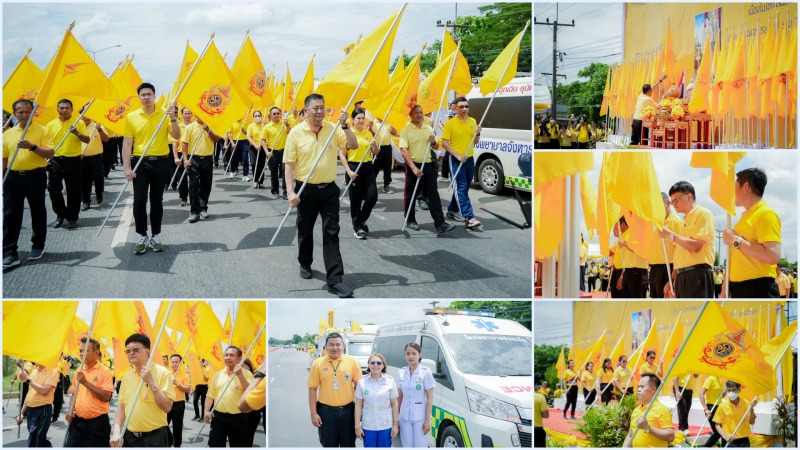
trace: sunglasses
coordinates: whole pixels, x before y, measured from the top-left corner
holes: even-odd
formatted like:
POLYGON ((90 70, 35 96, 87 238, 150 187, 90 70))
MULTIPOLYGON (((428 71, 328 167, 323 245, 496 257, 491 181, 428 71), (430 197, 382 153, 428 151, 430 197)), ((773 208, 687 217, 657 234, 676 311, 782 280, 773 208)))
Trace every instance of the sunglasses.
POLYGON ((141 347, 133 347, 135 348, 126 349, 125 351, 126 355, 134 354, 139 352, 144 349, 141 347))
POLYGON ((469 105, 457 105, 457 108, 462 109, 468 109, 469 107, 469 105))
POLYGON ((369 364, 372 365, 379 366, 383 365, 383 362, 379 361, 370 361, 369 364))

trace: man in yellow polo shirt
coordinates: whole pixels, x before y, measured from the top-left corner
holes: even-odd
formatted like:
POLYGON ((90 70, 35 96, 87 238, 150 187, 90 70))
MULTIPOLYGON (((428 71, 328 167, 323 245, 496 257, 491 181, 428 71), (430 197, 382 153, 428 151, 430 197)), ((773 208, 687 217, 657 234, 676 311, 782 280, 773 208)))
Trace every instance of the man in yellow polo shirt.
POLYGON ((213 177, 213 156, 215 144, 220 138, 212 129, 197 116, 196 121, 185 126, 181 138, 181 142, 185 151, 182 157, 183 168, 188 171, 189 185, 189 196, 191 208, 189 219, 189 223, 196 223, 200 218, 207 219, 211 216, 207 212, 213 177))
POLYGON ((549 418, 549 411, 546 399, 544 395, 540 393, 534 393, 534 443, 533 448, 542 448, 546 447, 546 433, 544 429, 543 422, 543 418, 549 418))
MULTIPOLYGON (((281 120, 282 113, 279 107, 271 107, 269 114, 270 121, 264 126, 261 137, 262 143, 262 147, 266 149, 267 165, 270 172, 271 194, 276 197, 280 196, 279 185, 279 178, 281 182, 283 196, 287 197, 287 192, 285 174, 285 166, 283 161, 287 135, 292 126, 288 125, 292 122, 287 119, 281 120)), ((263 173, 261 176, 263 180, 263 173)))
POLYGON ((50 139, 49 147, 53 148, 55 152, 54 156, 48 164, 48 191, 51 201, 52 208, 57 217, 53 224, 53 228, 60 228, 67 220, 67 228, 74 228, 77 224, 80 209, 81 187, 81 161, 82 143, 89 143, 89 136, 86 132, 85 124, 81 121, 76 122, 72 117, 73 105, 69 99, 63 99, 58 102, 57 108, 59 117, 47 123, 48 135, 50 139), (66 203, 62 192, 65 188, 67 196, 66 203))
POLYGON ((182 362, 182 356, 173 353, 170 357, 170 372, 176 395, 176 399, 173 403, 170 411, 167 416, 167 423, 172 422, 173 426, 171 437, 172 442, 170 446, 180 447, 182 442, 183 421, 186 404, 186 397, 191 391, 191 385, 182 362))
POLYGON ((448 207, 447 218, 459 221, 464 221, 467 228, 476 228, 483 224, 475 217, 468 194, 474 175, 475 166, 473 157, 474 147, 480 140, 481 130, 474 118, 468 116, 469 102, 465 97, 457 97, 455 101, 457 115, 445 124, 442 136, 442 144, 445 150, 449 153, 451 172, 455 173, 460 162, 461 168, 456 177, 453 197, 448 207))
POLYGON ((712 213, 707 209, 697 204, 694 187, 688 181, 679 181, 672 186, 669 191, 671 202, 677 212, 684 214, 684 226, 679 230, 672 230, 668 227, 664 227, 659 233, 660 237, 669 239, 675 247, 673 277, 676 292, 672 293, 668 285, 665 288, 665 297, 690 298, 714 298, 714 289, 713 268, 715 257, 714 239, 715 235, 715 223, 712 213))
POLYGON ((725 245, 730 245, 730 298, 777 298, 779 294, 779 287, 776 282, 775 278, 779 271, 777 266, 781 253, 781 221, 776 212, 762 199, 768 179, 765 172, 758 168, 748 168, 737 173, 735 188, 735 205, 745 208, 738 223, 731 229, 724 230, 722 238, 725 245))
POLYGON ((664 74, 652 87, 649 83, 642 86, 642 94, 639 95, 636 102, 633 118, 632 125, 631 145, 639 145, 642 131, 642 120, 644 117, 644 109, 648 106, 650 106, 657 110, 659 104, 650 96, 653 94, 653 90, 667 77, 664 74))
POLYGON ((84 116, 82 120, 86 127, 86 133, 90 138, 90 142, 83 145, 83 155, 81 159, 81 211, 87 211, 91 206, 91 195, 92 185, 95 189, 96 204, 99 205, 103 203, 104 183, 103 154, 103 143, 109 141, 109 136, 101 125, 84 116))
POLYGON ((27 427, 29 434, 27 441, 27 447, 52 447, 47 438, 47 432, 50 426, 53 407, 54 395, 60 375, 58 371, 49 369, 42 365, 37 363, 36 368, 30 376, 24 369, 20 372, 19 377, 22 382, 29 381, 29 390, 23 404, 20 415, 16 419, 17 426, 21 425, 23 418, 27 416, 27 427))
POLYGON ((400 133, 399 148, 405 163, 404 212, 408 211, 407 226, 413 230, 418 231, 419 227, 416 220, 415 208, 409 208, 413 201, 412 197, 415 184, 419 183, 417 195, 421 194, 426 198, 436 231, 440 234, 455 229, 454 225, 446 222, 442 210, 437 184, 437 167, 432 161, 431 153, 428 148, 439 150, 439 145, 436 140, 431 126, 424 123, 425 114, 421 105, 415 104, 409 113, 410 121, 400 133))
POLYGON ((326 112, 324 97, 318 94, 310 94, 303 100, 306 113, 306 121, 291 130, 288 135, 284 158, 286 186, 288 191, 288 201, 291 208, 297 207, 298 258, 301 278, 312 279, 311 265, 313 261, 313 229, 318 216, 322 217, 323 249, 323 258, 326 269, 327 287, 330 293, 335 293, 340 297, 351 297, 354 291, 342 282, 344 269, 339 248, 339 201, 340 189, 336 184, 338 149, 358 149, 358 140, 347 124, 347 112, 343 111, 338 119, 342 129, 337 130, 326 149, 321 148, 334 131, 335 125, 324 120, 326 112), (311 171, 322 150, 323 154, 316 168, 311 171), (297 193, 303 183, 307 184, 300 197, 297 193))
POLYGON ((72 392, 75 397, 75 404, 74 413, 66 413, 66 420, 69 424, 64 447, 107 447, 111 430, 109 415, 109 402, 113 393, 113 375, 110 369, 100 363, 101 354, 99 341, 90 338, 87 345, 85 336, 81 340, 80 351, 84 364, 84 368, 75 371, 72 392), (88 347, 84 355, 84 345, 88 347))
POLYGON ((657 398, 645 418, 644 414, 651 401, 658 391, 661 383, 659 377, 651 373, 643 374, 637 387, 637 406, 632 410, 629 432, 622 447, 667 447, 670 442, 674 440, 675 434, 671 412, 657 398))
POLYGON ((126 121, 122 152, 125 175, 128 180, 133 181, 133 212, 135 227, 138 237, 134 249, 134 254, 143 254, 148 246, 156 252, 161 252, 166 249, 161 240, 161 224, 163 216, 163 192, 170 180, 171 152, 168 136, 179 139, 180 131, 174 105, 165 110, 155 104, 155 87, 149 83, 143 83, 136 89, 142 107, 129 113, 126 121), (152 228, 152 235, 148 240, 147 211, 148 200, 150 204, 150 221, 152 228), (131 169, 142 159, 136 173, 131 169), (156 134, 159 123, 160 128, 156 134))
POLYGON ((726 441, 728 447, 750 447, 749 437, 751 433, 751 425, 755 423, 756 417, 754 410, 758 400, 753 399, 752 404, 748 401, 739 397, 741 386, 740 384, 730 380, 726 382, 726 398, 722 400, 713 418, 717 430, 722 440, 726 441), (749 417, 742 421, 746 413, 749 417))
POLYGON ((229 346, 224 353, 224 360, 226 368, 215 373, 209 381, 209 388, 204 407, 204 420, 211 423, 208 445, 210 447, 225 447, 227 442, 233 447, 244 447, 247 441, 247 416, 238 407, 238 402, 244 391, 253 379, 252 373, 241 366, 242 356, 242 350, 234 346, 229 346), (216 406, 212 415, 211 411, 212 406, 216 406))
POLYGON ((719 379, 715 376, 707 376, 700 390, 698 397, 701 405, 704 405, 704 413, 708 420, 712 433, 706 441, 704 447, 712 447, 720 438, 713 420, 714 415, 722 399, 723 389, 719 379))
MULTIPOLYGON (((648 259, 649 271, 649 293, 650 298, 664 298, 664 288, 669 282, 669 276, 673 269, 675 246, 661 238, 656 231, 652 236, 654 241, 651 244, 651 251, 648 259)), ((666 193, 662 192, 662 199, 664 203, 665 213, 665 225, 672 230, 681 230, 683 223, 678 215, 672 212, 671 207, 670 198, 666 193)))
POLYGON ((311 424, 319 429, 320 444, 324 447, 355 447, 355 387, 362 375, 360 365, 356 359, 351 356, 344 354, 344 339, 339 333, 331 333, 326 337, 325 346, 328 355, 315 359, 310 369, 308 379, 308 400, 311 416, 311 424))
POLYGON ((150 353, 150 338, 142 334, 133 334, 125 340, 125 352, 132 369, 122 377, 118 398, 118 403, 110 443, 111 447, 169 447, 168 437, 167 416, 176 397, 169 370, 155 362, 147 365, 150 353), (131 417, 124 435, 120 436, 121 428, 127 417, 131 417), (140 380, 145 383, 137 398, 136 393, 140 380))
POLYGON ((266 360, 259 370, 253 374, 253 379, 241 397, 238 404, 239 409, 244 413, 248 413, 254 411, 264 408, 266 404, 266 381, 264 383, 266 366, 266 360))
POLYGON ((50 139, 46 128, 35 123, 30 124, 24 139, 21 139, 23 131, 32 117, 33 103, 29 100, 16 100, 12 106, 17 125, 4 132, 2 136, 3 156, 3 173, 10 171, 3 187, 3 270, 20 265, 18 250, 18 241, 23 219, 25 200, 27 200, 31 215, 32 249, 28 257, 29 261, 40 259, 44 253, 47 230, 47 211, 45 201, 45 195, 47 158, 53 158, 54 152, 48 147, 50 139), (17 154, 12 167, 8 167, 15 151, 17 154))
POLYGON ((621 238, 619 242, 622 261, 622 298, 636 298, 641 299, 646 297, 647 284, 645 280, 647 273, 647 262, 643 257, 639 255, 641 245, 637 244, 631 244, 629 241, 631 232, 624 216, 619 218, 619 224, 621 232, 621 238))

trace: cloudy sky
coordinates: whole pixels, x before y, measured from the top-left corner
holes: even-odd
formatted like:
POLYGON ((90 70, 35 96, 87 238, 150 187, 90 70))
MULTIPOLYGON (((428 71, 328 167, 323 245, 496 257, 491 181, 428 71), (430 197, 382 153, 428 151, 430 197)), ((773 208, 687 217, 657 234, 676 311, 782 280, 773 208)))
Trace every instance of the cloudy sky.
MULTIPOLYGON (((397 12, 401 6, 400 2, 379 3, 304 2, 222 3, 83 3, 78 5, 67 3, 25 3, 3 3, 3 78, 4 82, 27 50, 33 48, 30 57, 43 70, 56 50, 70 21, 77 21, 73 33, 86 50, 96 51, 96 63, 109 74, 126 55, 135 54, 134 64, 144 80, 152 82, 158 91, 165 93, 171 88, 183 56, 186 39, 199 54, 207 42, 212 32, 216 33, 215 42, 223 56, 227 51, 227 63, 232 64, 248 29, 261 59, 268 71, 275 65, 276 77, 283 78, 287 62, 294 82, 301 80, 315 51, 315 75, 319 80, 344 57, 343 47, 358 39, 359 34, 367 35, 384 20, 397 12), (100 51, 115 44, 121 47, 100 51), (35 33, 30 31, 35 23, 35 33)), ((425 43, 431 44, 442 37, 442 28, 436 28, 436 20, 454 20, 457 15, 478 15, 478 7, 487 3, 415 3, 409 5, 401 21, 392 50, 392 60, 405 48, 406 54, 415 55, 425 43)))
MULTIPOLYGON (((557 38, 559 51, 566 54, 558 64, 557 73, 566 75, 567 79, 559 78, 558 82, 567 84, 577 81, 587 81, 578 78, 577 72, 592 62, 601 62, 607 64, 621 61, 623 10, 621 2, 555 3, 535 2, 533 12, 537 22, 555 21, 570 24, 575 20, 575 27, 559 27, 557 38)), ((553 32, 552 25, 535 25, 534 30, 534 65, 535 83, 550 87, 552 77, 541 75, 542 72, 552 73, 552 50, 553 32)))

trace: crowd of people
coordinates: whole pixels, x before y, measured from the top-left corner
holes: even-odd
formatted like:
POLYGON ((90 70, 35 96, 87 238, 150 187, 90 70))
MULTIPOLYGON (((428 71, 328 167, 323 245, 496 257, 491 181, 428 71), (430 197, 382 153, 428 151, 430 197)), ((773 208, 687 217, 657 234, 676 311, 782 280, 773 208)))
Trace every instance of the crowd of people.
POLYGON ((605 141, 607 136, 606 124, 602 121, 599 128, 594 121, 588 121, 584 115, 580 115, 577 119, 573 116, 560 123, 554 116, 545 114, 535 118, 534 129, 534 149, 595 149, 597 142, 605 141))
POLYGON ((80 351, 82 365, 73 358, 63 357, 54 369, 31 361, 20 364, 15 378, 20 384, 20 414, 15 418, 18 426, 27 421, 27 447, 52 447, 47 435, 51 424, 58 421, 63 409, 68 427, 63 447, 180 447, 183 442, 183 422, 186 405, 192 393, 196 421, 210 423, 208 447, 252 447, 256 430, 260 423, 266 428, 265 364, 256 372, 250 359, 244 359, 241 349, 230 345, 224 352, 224 368, 215 372, 203 361, 201 374, 192 374, 179 354, 165 355, 161 364, 150 360, 151 347, 149 336, 135 333, 126 339, 124 352, 131 369, 117 381, 101 352, 99 341, 82 337, 80 351), (109 414, 115 390, 117 405, 112 424, 109 414), (64 395, 67 391, 72 394, 71 406, 64 409, 64 395), (69 373, 74 364, 76 369, 70 379, 69 373), (127 427, 122 431, 128 417, 127 427))

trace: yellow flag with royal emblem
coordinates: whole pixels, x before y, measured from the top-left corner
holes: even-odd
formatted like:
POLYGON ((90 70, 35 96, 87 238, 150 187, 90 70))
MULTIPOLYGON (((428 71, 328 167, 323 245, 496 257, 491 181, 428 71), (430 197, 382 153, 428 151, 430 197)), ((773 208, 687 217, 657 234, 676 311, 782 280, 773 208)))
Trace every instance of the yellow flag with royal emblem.
POLYGON ((111 80, 118 92, 118 96, 116 100, 107 100, 97 99, 90 105, 85 114, 85 116, 97 122, 107 129, 121 136, 124 132, 127 115, 134 109, 138 109, 141 105, 135 90, 129 83, 121 69, 117 69, 111 76, 111 80))
POLYGON ((289 68, 287 63, 286 74, 280 89, 276 91, 275 105, 279 107, 282 111, 286 111, 293 104, 294 100, 293 83, 291 77, 289 68))
POLYGON ((680 346, 684 339, 684 332, 680 317, 680 315, 676 321, 676 322, 664 349, 663 358, 664 368, 669 367, 676 357, 680 348, 680 346))
POLYGON ((166 324, 172 328, 182 329, 192 337, 199 353, 200 357, 206 359, 214 368, 222 368, 224 364, 224 358, 220 340, 223 335, 223 330, 219 320, 206 302, 199 301, 195 302, 185 302, 185 307, 180 308, 177 315, 173 310, 166 324))
POLYGON ((186 80, 184 87, 177 97, 177 101, 188 108, 218 135, 223 135, 230 125, 247 114, 253 103, 246 91, 239 85, 230 69, 219 52, 214 42, 211 42, 206 52, 198 59, 195 69, 186 80))
POLYGON ((430 112, 439 110, 444 96, 445 98, 447 94, 444 89, 453 89, 453 87, 448 85, 448 74, 453 63, 453 58, 455 58, 455 53, 451 53, 448 57, 443 60, 420 84, 418 90, 418 103, 423 107, 423 111, 430 112))
POLYGON ((74 317, 78 306, 78 301, 41 302, 37 301, 2 301, 3 354, 27 361, 32 361, 43 365, 49 368, 55 368, 60 358, 64 345, 73 323, 69 318, 74 317))
POLYGON ((735 164, 745 156, 746 152, 693 152, 690 162, 690 166, 696 168, 708 168, 712 170, 710 196, 716 203, 731 215, 735 215, 735 164))
POLYGON ((121 340, 123 344, 128 337, 134 334, 143 334, 148 336, 153 344, 155 336, 148 314, 141 301, 101 301, 97 310, 94 329, 93 333, 95 333, 100 336, 117 338, 121 340))
POLYGON ((63 353, 66 355, 70 355, 76 358, 80 358, 80 347, 81 345, 80 340, 88 335, 89 325, 76 315, 73 319, 67 338, 64 345, 63 353))
POLYGON ((745 386, 758 395, 771 390, 778 384, 774 370, 743 325, 738 322, 716 302, 712 301, 707 306, 691 333, 687 336, 682 353, 676 359, 672 371, 675 376, 692 373, 701 373, 735 381, 745 386))
POLYGON ((142 78, 135 67, 133 65, 133 56, 124 62, 122 69, 122 74, 129 85, 133 88, 134 92, 143 82, 142 78))
MULTIPOLYGON (((777 336, 764 343, 761 348, 767 362, 772 367, 777 366, 778 362, 787 350, 794 338, 797 332, 797 321, 793 321, 788 327, 784 328, 780 335, 777 336)), ((787 383, 785 384, 789 385, 792 383, 787 383)))
POLYGON ((230 311, 228 311, 225 322, 223 326, 223 330, 222 341, 227 344, 227 343, 231 342, 231 336, 232 328, 230 311))
POLYGON ((245 39, 244 43, 231 68, 232 72, 239 83, 247 92, 253 102, 263 108, 269 108, 275 105, 275 101, 269 88, 266 71, 255 47, 248 34, 245 39))
MULTIPOLYGON (((392 126, 397 130, 402 130, 408 122, 411 109, 417 103, 420 71, 419 62, 421 56, 420 52, 397 80, 391 84, 383 96, 379 96, 366 100, 363 105, 367 109, 375 116, 383 119, 388 126, 392 126), (384 117, 388 110, 389 114, 384 117)), ((422 107, 424 112, 430 112, 433 110, 426 110, 422 107)))
MULTIPOLYGON (((13 104, 16 100, 23 99, 34 101, 44 80, 44 73, 26 54, 3 85, 3 97, 2 102, 3 110, 13 113, 13 104)), ((58 117, 58 115, 55 108, 44 105, 39 105, 34 116, 34 122, 43 125, 52 120, 58 117)))
POLYGON ((195 50, 189 45, 189 41, 187 40, 183 59, 179 68, 177 76, 173 84, 172 92, 177 92, 183 81, 184 81, 199 57, 195 50))

